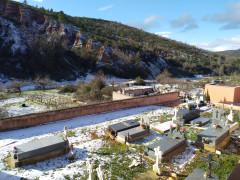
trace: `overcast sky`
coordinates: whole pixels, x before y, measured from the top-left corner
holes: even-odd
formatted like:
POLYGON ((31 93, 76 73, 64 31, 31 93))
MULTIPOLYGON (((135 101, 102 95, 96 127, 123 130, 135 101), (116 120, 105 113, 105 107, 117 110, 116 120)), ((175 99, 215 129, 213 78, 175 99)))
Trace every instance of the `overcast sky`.
POLYGON ((218 51, 232 49, 240 49, 240 0, 28 0, 28 3, 32 5, 43 6, 48 9, 53 8, 56 12, 61 10, 68 14, 74 16, 81 16, 105 19, 119 22, 143 29, 146 31, 154 33, 180 41, 198 46, 202 48, 214 51, 218 51))

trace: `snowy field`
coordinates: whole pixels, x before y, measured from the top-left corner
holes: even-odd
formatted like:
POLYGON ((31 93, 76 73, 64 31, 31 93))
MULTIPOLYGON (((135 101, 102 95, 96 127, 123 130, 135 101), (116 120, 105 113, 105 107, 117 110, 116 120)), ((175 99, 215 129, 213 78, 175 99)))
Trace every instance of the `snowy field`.
POLYGON ((4 109, 8 114, 8 116, 12 117, 13 116, 19 116, 34 113, 43 112, 49 110, 45 105, 36 104, 27 102, 27 107, 22 107, 22 104, 25 104, 27 100, 26 99, 25 97, 15 97, 17 98, 12 98, 4 100, 0 100, 0 108, 4 109))
MULTIPOLYGON (((131 119, 141 119, 141 117, 146 116, 150 117, 167 113, 173 114, 174 110, 170 108, 158 106, 149 106, 145 107, 123 110, 96 115, 92 115, 75 118, 69 120, 56 122, 40 126, 0 133, 0 179, 19 179, 22 177, 30 179, 41 179, 48 180, 53 179, 60 180, 65 179, 66 176, 72 177, 75 175, 82 176, 86 174, 86 160, 96 161, 96 160, 104 164, 109 162, 110 156, 101 156, 96 154, 97 150, 104 145, 104 141, 102 141, 101 136, 104 135, 104 131, 107 126, 117 122, 125 121, 131 119), (14 146, 27 142, 35 138, 40 138, 56 134, 62 133, 64 126, 66 126, 76 134, 69 138, 70 143, 74 143, 74 151, 77 159, 71 163, 67 160, 67 155, 41 162, 36 164, 10 170, 6 168, 3 159, 7 157, 12 150, 14 146), (96 133, 99 138, 93 139, 91 137, 91 133, 96 133)), ((190 148, 186 153, 179 157, 174 161, 175 165, 181 167, 186 164, 187 161, 193 158, 192 150, 190 148)), ((144 140, 148 141, 161 135, 153 131, 151 136, 148 137, 144 140)))

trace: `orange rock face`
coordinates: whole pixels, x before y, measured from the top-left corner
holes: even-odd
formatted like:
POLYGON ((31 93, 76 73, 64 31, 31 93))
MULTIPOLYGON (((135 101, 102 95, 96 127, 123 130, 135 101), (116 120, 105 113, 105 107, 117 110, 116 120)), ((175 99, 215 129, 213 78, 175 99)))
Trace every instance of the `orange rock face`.
POLYGON ((9 1, 6 5, 4 15, 7 16, 17 19, 19 18, 19 8, 17 4, 15 2, 9 1))
POLYGON ((6 5, 6 0, 1 0, 0 3, 0 14, 4 14, 6 5))
POLYGON ((76 34, 75 41, 73 45, 73 48, 82 48, 82 44, 83 44, 81 40, 81 32, 77 32, 76 34))

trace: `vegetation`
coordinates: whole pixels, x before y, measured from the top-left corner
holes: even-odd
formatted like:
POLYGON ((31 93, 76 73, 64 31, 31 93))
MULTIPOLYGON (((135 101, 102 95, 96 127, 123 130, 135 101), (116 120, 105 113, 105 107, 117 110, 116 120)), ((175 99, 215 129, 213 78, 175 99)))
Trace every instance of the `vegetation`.
MULTIPOLYGON (((238 155, 232 154, 223 154, 218 157, 217 155, 213 155, 213 159, 216 163, 214 164, 216 164, 213 169, 214 174, 219 177, 220 180, 225 180, 227 179, 229 175, 237 164, 240 159, 240 158, 238 155)), ((187 173, 188 173, 192 172, 194 168, 201 168, 205 170, 208 168, 207 163, 204 159, 202 158, 206 156, 206 154, 199 152, 198 152, 194 161, 187 166, 187 173)))
POLYGON ((74 79, 78 76, 85 75, 89 70, 94 71, 101 69, 106 73, 128 78, 135 78, 139 76, 145 78, 152 74, 140 64, 144 63, 155 62, 161 57, 166 60, 168 66, 168 70, 171 76, 184 76, 197 74, 223 75, 240 74, 240 60, 239 56, 226 56, 222 54, 210 52, 179 42, 146 32, 142 30, 118 23, 104 20, 81 17, 73 17, 66 15, 63 11, 55 12, 51 9, 48 10, 43 8, 31 7, 25 3, 24 5, 34 10, 51 17, 62 23, 68 23, 78 27, 86 38, 83 42, 83 48, 78 49, 72 48, 74 36, 69 39, 54 35, 50 39, 45 34, 37 36, 29 46, 29 52, 25 56, 16 55, 16 61, 8 61, 13 57, 9 51, 11 44, 10 45, 0 49, 1 56, 0 61, 1 65, 0 70, 13 76, 30 77, 44 76, 48 75, 52 79, 74 79), (106 64, 101 67, 97 66, 99 52, 99 48, 89 50, 85 48, 88 39, 100 43, 106 47, 112 47, 113 53, 111 57, 113 64, 106 64), (24 72, 10 70, 18 65, 20 63, 24 72))

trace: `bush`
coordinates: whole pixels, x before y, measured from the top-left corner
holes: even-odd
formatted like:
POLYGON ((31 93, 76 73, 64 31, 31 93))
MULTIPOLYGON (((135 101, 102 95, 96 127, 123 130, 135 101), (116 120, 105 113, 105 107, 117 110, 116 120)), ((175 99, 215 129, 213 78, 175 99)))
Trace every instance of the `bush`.
POLYGON ((77 86, 73 85, 67 85, 63 87, 62 87, 59 92, 62 93, 73 93, 77 92, 77 86))
POLYGON ((145 85, 145 81, 140 77, 138 77, 134 80, 136 81, 135 84, 136 85, 143 85, 144 86, 145 85))

